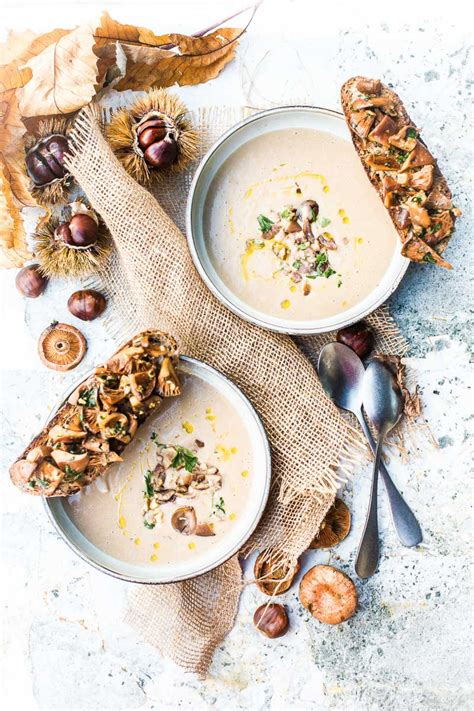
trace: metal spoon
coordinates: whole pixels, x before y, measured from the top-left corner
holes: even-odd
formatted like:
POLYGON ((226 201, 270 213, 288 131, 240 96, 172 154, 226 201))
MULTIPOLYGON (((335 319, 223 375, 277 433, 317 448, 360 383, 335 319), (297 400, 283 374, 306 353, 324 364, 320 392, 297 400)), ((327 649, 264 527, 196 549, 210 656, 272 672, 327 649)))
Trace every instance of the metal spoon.
MULTIPOLYGON (((364 418, 362 411, 362 386, 365 372, 363 363, 357 355, 348 347, 340 343, 333 342, 323 348, 319 356, 318 369, 320 380, 325 391, 337 406, 353 413, 357 418, 368 440, 371 449, 375 454, 376 448, 374 440, 364 418)), ((399 538, 403 545, 409 547, 417 545, 422 539, 422 533, 419 525, 413 513, 394 484, 383 462, 381 462, 379 470, 382 476, 389 502, 393 522, 399 538)))
POLYGON ((403 399, 402 394, 393 374, 387 366, 379 361, 371 361, 367 367, 363 382, 363 406, 378 435, 375 457, 369 506, 365 525, 355 564, 356 573, 362 578, 367 578, 375 573, 379 559, 379 546, 377 500, 378 474, 383 444, 387 434, 398 422, 403 410, 403 399))

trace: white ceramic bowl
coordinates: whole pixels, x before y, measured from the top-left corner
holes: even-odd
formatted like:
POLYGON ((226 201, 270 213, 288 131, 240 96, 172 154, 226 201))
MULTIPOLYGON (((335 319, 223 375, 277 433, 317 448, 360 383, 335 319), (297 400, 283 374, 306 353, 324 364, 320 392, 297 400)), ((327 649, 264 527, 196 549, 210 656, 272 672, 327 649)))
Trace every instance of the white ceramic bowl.
POLYGON ((204 208, 211 183, 217 172, 228 158, 245 143, 264 133, 287 128, 310 128, 328 132, 350 142, 349 130, 342 114, 328 109, 304 106, 291 106, 272 109, 253 115, 229 129, 208 152, 200 163, 192 183, 187 204, 186 223, 187 238, 191 254, 198 271, 209 288, 228 308, 241 317, 262 327, 275 331, 301 335, 336 330, 359 320, 385 302, 398 286, 410 262, 396 250, 388 268, 377 287, 364 299, 353 307, 333 316, 312 321, 300 321, 268 315, 252 307, 233 293, 220 277, 213 265, 208 252, 204 227, 204 208))
MULTIPOLYGON (((220 393, 239 416, 248 432, 252 448, 252 459, 253 463, 248 504, 230 531, 205 552, 188 561, 165 565, 158 562, 148 566, 126 563, 106 553, 89 541, 76 526, 69 516, 62 497, 45 498, 44 503, 48 516, 57 531, 74 552, 87 562, 96 568, 115 577, 131 582, 150 584, 177 582, 203 574, 222 564, 239 550, 255 529, 263 513, 268 497, 271 475, 271 458, 269 445, 264 428, 258 415, 246 397, 235 384, 214 368, 198 360, 181 356, 180 371, 190 377, 200 379, 220 393)), ((51 414, 49 420, 68 396, 84 378, 82 377, 68 392, 51 414)), ((155 420, 160 420, 158 412, 155 420)))

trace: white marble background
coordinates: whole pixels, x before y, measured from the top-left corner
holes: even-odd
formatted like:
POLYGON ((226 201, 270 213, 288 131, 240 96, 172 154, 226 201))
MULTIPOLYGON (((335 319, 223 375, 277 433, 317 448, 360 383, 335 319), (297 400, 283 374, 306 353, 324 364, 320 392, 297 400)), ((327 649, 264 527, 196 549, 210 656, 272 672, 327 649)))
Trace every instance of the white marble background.
MULTIPOLYGON (((452 272, 413 266, 390 304, 413 349, 410 363, 422 388, 426 416, 440 447, 412 449, 408 463, 392 457, 389 468, 423 523, 424 543, 416 550, 401 549, 390 525, 385 502, 381 500, 383 555, 379 573, 367 582, 358 582, 360 609, 354 620, 333 629, 310 619, 298 604, 296 587, 284 597, 291 612, 291 632, 279 641, 266 640, 252 629, 252 613, 262 597, 252 585, 245 592, 235 628, 216 653, 208 680, 201 682, 163 659, 120 621, 127 585, 103 576, 75 557, 50 527, 38 500, 21 495, 9 483, 6 469, 38 427, 64 387, 111 348, 99 321, 84 327, 91 349, 77 372, 61 375, 42 368, 36 353, 36 337, 52 319, 71 320, 64 303, 73 286, 55 284, 41 300, 25 303, 14 288, 14 272, 1 273, 2 313, 2 445, 1 450, 3 653, 3 709, 70 711, 152 709, 350 710, 381 709, 472 709, 472 644, 469 546, 472 536, 470 472, 472 425, 472 375, 469 366, 469 309, 472 304, 470 230, 472 147, 472 62, 467 1, 382 3, 341 1, 265 0, 241 45, 237 60, 210 84, 179 90, 191 107, 218 104, 262 106, 296 99, 337 108, 340 83, 358 72, 381 77, 396 86, 440 163, 465 214, 448 253, 455 268, 452 272)), ((145 25, 159 32, 172 31, 194 32, 232 13, 242 2, 184 2, 86 2, 78 0, 55 2, 2 2, 1 34, 8 28, 43 30, 80 23, 105 6, 117 20, 145 25)), ((354 551, 361 531, 368 494, 369 470, 358 473, 344 495, 353 513, 353 531, 335 552, 312 552, 305 555, 305 565, 331 561, 353 575, 354 551)))

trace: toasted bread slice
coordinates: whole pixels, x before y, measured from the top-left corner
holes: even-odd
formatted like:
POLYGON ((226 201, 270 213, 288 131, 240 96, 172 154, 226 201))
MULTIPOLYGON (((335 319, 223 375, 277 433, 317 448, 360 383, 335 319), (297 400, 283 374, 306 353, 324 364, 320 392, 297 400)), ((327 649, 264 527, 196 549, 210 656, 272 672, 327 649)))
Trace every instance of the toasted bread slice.
POLYGON ((341 90, 341 101, 345 117, 350 130, 353 143, 369 179, 383 201, 403 244, 401 253, 413 261, 429 263, 451 269, 451 265, 441 257, 453 233, 455 220, 462 213, 452 205, 452 194, 434 158, 420 137, 419 131, 411 120, 402 102, 396 93, 378 80, 357 76, 346 81, 341 90))
POLYGON ((11 481, 23 491, 33 495, 48 496, 66 496, 75 493, 105 472, 111 464, 121 460, 121 453, 136 434, 138 426, 160 407, 162 398, 180 394, 180 385, 175 370, 179 359, 177 343, 170 335, 156 330, 148 330, 132 338, 78 387, 39 434, 34 438, 10 468, 11 481))

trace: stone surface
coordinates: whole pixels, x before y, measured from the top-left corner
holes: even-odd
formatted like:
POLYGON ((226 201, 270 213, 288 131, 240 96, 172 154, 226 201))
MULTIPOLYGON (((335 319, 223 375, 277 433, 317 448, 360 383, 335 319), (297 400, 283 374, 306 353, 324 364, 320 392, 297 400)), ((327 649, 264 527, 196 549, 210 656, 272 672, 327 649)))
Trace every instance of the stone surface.
MULTIPOLYGON (((69 319, 65 299, 78 285, 53 285, 41 300, 25 302, 14 289, 14 272, 2 273, 2 462, 4 654, 2 667, 4 708, 76 711, 124 709, 335 709, 467 709, 472 707, 472 679, 468 668, 472 641, 469 611, 469 547, 472 529, 468 484, 472 455, 472 375, 469 366, 471 248, 469 230, 471 204, 469 122, 472 85, 467 7, 460 3, 397 3, 397 13, 392 7, 365 12, 365 7, 338 1, 327 7, 301 0, 273 3, 267 0, 258 12, 239 50, 237 61, 216 80, 204 86, 184 88, 179 93, 192 106, 231 104, 259 107, 299 101, 338 108, 338 87, 349 76, 359 73, 384 77, 401 95, 441 164, 464 215, 448 253, 455 269, 451 272, 413 265, 391 301, 392 310, 413 348, 409 362, 421 387, 428 426, 438 441, 438 448, 431 446, 429 433, 411 443, 408 461, 392 453, 389 469, 421 520, 425 539, 417 550, 402 549, 395 538, 383 497, 380 505, 383 552, 380 570, 369 582, 357 581, 361 608, 353 620, 333 629, 311 619, 298 603, 296 586, 282 598, 291 613, 291 630, 286 637, 271 642, 253 631, 252 614, 263 597, 252 585, 245 590, 235 628, 217 651, 208 679, 203 683, 162 658, 120 621, 128 585, 105 577, 76 558, 51 529, 40 501, 22 495, 7 481, 6 468, 38 428, 62 391, 114 345, 104 334, 100 321, 82 326, 91 348, 77 372, 62 375, 43 369, 36 354, 36 338, 52 319, 69 319)), ((166 2, 160 23, 155 5, 123 2, 103 3, 117 19, 150 26, 159 31, 195 31, 239 7, 237 2, 166 2)), ((305 554, 303 569, 320 562, 331 562, 354 576, 354 557, 367 503, 370 471, 358 473, 343 495, 353 512, 353 528, 348 538, 333 552, 315 551, 305 554)), ((45 29, 77 23, 77 2, 9 4, 3 14, 4 27, 45 29)), ((92 14, 94 3, 81 3, 81 19, 92 14)))

